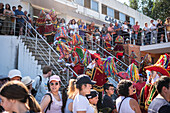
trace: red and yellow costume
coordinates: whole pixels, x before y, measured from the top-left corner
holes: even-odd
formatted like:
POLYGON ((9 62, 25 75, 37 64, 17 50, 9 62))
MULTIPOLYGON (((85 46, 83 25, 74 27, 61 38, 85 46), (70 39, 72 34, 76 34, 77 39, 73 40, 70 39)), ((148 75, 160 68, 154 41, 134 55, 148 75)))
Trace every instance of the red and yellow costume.
MULTIPOLYGON (((146 113, 147 113, 148 108, 153 99, 156 97, 158 93, 157 93, 154 83, 153 84, 149 83, 150 84, 146 84, 141 91, 140 98, 140 106, 143 112, 146 113)), ((170 55, 166 54, 165 55, 161 55, 157 62, 154 65, 145 67, 146 71, 147 70, 159 72, 163 75, 167 75, 166 76, 170 77, 169 68, 170 70, 170 55)), ((149 81, 151 81, 151 76, 148 77, 149 81)))
POLYGON ((41 9, 38 19, 36 21, 36 26, 38 26, 37 31, 38 29, 38 32, 42 35, 44 35, 44 31, 45 21, 46 13, 45 15, 44 9, 41 9))

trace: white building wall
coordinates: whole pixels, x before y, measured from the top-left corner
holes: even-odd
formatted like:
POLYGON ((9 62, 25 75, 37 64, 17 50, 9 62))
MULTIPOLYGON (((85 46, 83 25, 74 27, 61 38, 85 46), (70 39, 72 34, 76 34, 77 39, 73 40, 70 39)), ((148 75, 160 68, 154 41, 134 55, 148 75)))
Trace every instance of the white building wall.
POLYGON ((19 69, 21 72, 22 76, 31 76, 29 77, 34 78, 38 75, 41 75, 42 73, 41 67, 42 66, 38 65, 38 61, 36 61, 34 55, 33 57, 31 52, 30 54, 28 49, 26 49, 26 48, 20 39, 16 36, 8 36, 0 35, 0 75, 4 75, 8 76, 8 72, 12 69, 19 69))
POLYGON ((23 44, 21 40, 19 41, 19 45, 18 60, 18 68, 21 72, 22 74, 23 72, 23 76, 29 76, 33 79, 34 78, 38 75, 41 75, 42 74, 41 65, 38 65, 38 61, 34 59, 36 58, 33 56, 32 57, 32 53, 28 51, 30 50, 25 47, 27 46, 24 46, 24 42, 23 44))
POLYGON ((19 39, 15 36, 8 36, 0 35, 0 75, 5 75, 7 76, 9 71, 12 69, 16 69, 17 67, 17 57, 18 45, 19 39))

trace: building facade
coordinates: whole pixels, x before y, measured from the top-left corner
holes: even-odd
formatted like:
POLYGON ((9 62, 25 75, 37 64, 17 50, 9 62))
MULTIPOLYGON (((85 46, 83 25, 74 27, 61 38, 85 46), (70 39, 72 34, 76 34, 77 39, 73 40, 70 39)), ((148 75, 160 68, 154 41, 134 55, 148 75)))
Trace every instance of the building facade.
POLYGON ((4 4, 8 3, 12 6, 22 5, 23 7, 23 11, 25 11, 25 10, 30 14, 35 17, 38 16, 39 11, 43 8, 44 8, 46 12, 53 8, 57 11, 58 15, 58 17, 65 18, 67 24, 72 18, 77 19, 75 20, 81 19, 88 24, 92 22, 92 21, 96 23, 96 27, 97 25, 100 29, 102 27, 103 23, 108 24, 112 22, 113 23, 116 21, 121 24, 122 23, 125 21, 130 21, 130 22, 133 26, 137 20, 138 21, 141 28, 145 27, 144 26, 144 24, 146 21, 149 25, 150 23, 151 18, 119 2, 115 0, 1 0, 4 4))

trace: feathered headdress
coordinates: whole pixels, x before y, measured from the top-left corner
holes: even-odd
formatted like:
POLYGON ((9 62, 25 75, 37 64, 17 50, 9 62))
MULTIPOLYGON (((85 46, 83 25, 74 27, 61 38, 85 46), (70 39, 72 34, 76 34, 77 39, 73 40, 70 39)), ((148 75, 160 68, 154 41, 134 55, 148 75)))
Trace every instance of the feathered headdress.
POLYGON ((137 82, 139 79, 139 72, 137 66, 133 63, 131 64, 130 64, 127 70, 127 72, 129 76, 128 78, 134 82, 137 82))
POLYGON ((103 60, 104 71, 107 76, 107 77, 114 76, 118 73, 117 72, 116 66, 114 60, 114 58, 113 57, 109 57, 104 59, 103 60))
POLYGON ((86 49, 84 49, 84 53, 83 64, 86 66, 88 66, 92 61, 91 55, 89 51, 86 49))

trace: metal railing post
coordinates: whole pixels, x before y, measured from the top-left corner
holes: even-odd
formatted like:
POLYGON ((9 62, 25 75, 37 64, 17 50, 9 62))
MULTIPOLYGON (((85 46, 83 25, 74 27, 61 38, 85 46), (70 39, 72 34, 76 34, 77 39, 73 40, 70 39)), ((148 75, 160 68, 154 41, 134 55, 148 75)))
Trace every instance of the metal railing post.
POLYGON ((50 58, 51 54, 51 48, 49 48, 49 67, 51 63, 51 56, 50 58))
POLYGON ((16 17, 14 20, 14 30, 13 33, 14 31, 14 36, 15 36, 16 24, 16 17))
POLYGON ((26 24, 25 28, 26 26, 25 31, 25 39, 27 35, 27 22, 26 24))
POLYGON ((144 32, 142 32, 141 44, 143 47, 144 43, 144 32))
POLYGON ((166 27, 164 27, 165 33, 165 39, 167 43, 168 41, 167 36, 166 27))
POLYGON ((67 70, 67 85, 69 82, 69 69, 67 68, 66 72, 67 70))
POLYGON ((130 30, 130 45, 131 43, 132 32, 130 28, 130 30))
POLYGON ((37 35, 36 33, 36 37, 35 48, 35 55, 37 52, 37 35))

